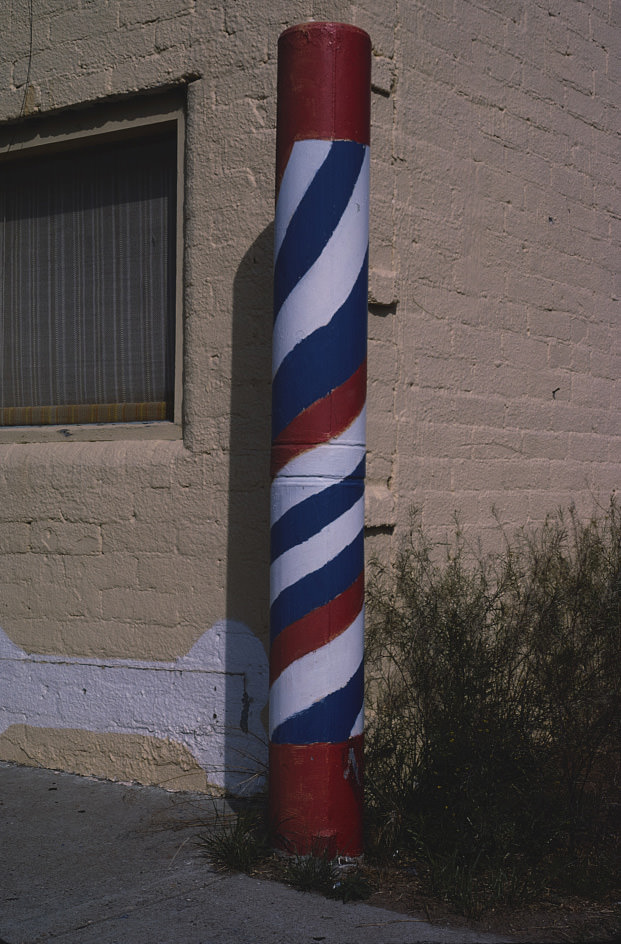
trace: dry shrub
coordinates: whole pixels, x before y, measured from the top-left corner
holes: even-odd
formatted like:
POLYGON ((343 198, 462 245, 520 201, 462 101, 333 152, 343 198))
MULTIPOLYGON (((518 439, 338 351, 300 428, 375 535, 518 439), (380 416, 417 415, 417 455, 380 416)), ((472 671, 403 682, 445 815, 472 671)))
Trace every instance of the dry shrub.
POLYGON ((410 531, 392 567, 373 564, 368 585, 366 779, 369 844, 376 854, 418 859, 432 888, 471 914, 500 902, 507 904, 551 890, 598 896, 611 892, 618 869, 617 855, 621 726, 621 512, 613 499, 606 513, 582 524, 574 509, 550 515, 541 529, 505 536, 501 553, 473 556, 459 528, 441 561, 414 516, 410 531))

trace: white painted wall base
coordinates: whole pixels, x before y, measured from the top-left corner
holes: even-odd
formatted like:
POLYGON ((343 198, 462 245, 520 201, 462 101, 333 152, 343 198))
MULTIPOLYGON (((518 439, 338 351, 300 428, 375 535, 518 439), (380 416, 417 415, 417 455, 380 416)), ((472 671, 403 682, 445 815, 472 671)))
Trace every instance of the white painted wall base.
POLYGON ((235 795, 248 795, 264 788, 267 765, 267 740, 260 716, 268 696, 268 663, 263 645, 244 623, 222 620, 206 631, 186 655, 172 662, 70 657, 24 653, 0 628, 0 734, 13 724, 59 729, 81 729, 98 733, 135 734, 173 740, 187 748, 205 771, 209 784, 235 795))

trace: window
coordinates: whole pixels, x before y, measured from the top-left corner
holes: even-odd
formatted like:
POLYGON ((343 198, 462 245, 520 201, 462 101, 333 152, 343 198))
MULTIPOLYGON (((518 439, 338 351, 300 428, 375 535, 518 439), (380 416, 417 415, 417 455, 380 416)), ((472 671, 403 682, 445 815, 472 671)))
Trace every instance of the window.
POLYGON ((56 148, 35 147, 10 150, 0 166, 0 427, 90 424, 172 422, 179 417, 177 310, 179 255, 178 120, 164 120, 138 124, 120 121, 110 132, 55 139, 56 148))

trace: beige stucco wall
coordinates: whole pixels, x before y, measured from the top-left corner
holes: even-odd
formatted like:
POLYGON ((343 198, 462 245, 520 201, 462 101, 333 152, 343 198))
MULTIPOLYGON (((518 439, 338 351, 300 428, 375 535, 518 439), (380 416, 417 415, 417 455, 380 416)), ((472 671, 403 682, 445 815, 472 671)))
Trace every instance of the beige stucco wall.
MULTIPOLYGON (((14 0, 0 8, 0 127, 5 141, 15 120, 177 85, 187 87, 183 309, 184 335, 184 438, 170 441, 0 443, 0 628, 22 652, 66 657, 72 673, 81 662, 170 667, 222 619, 244 626, 266 646, 268 616, 271 258, 277 37, 286 26, 312 18, 350 21, 368 30, 373 40, 371 274, 370 278, 367 524, 369 553, 387 551, 407 523, 409 508, 416 503, 431 534, 442 535, 458 509, 463 523, 484 536, 496 512, 507 526, 538 521, 560 502, 589 510, 619 485, 621 466, 621 356, 619 300, 619 77, 621 25, 618 8, 604 0, 365 0, 359 3, 277 0, 258 6, 244 0, 34 0, 31 55, 28 0, 14 0)), ((108 776, 203 789, 218 780, 157 724, 131 732, 131 716, 89 733, 73 721, 47 730, 26 714, 0 734, 0 757, 108 776)), ((209 671, 232 674, 231 638, 225 633, 209 657, 209 671)), ((249 641, 247 661, 234 672, 263 673, 264 665, 249 641)), ((226 726, 239 725, 237 709, 226 707, 226 726)), ((212 733, 215 746, 229 736, 220 724, 212 733)), ((252 709, 261 716, 261 695, 257 688, 252 709)))
POLYGON ((355 19, 373 35, 377 56, 376 82, 384 92, 374 96, 373 265, 394 275, 378 288, 378 300, 398 304, 371 313, 370 480, 388 485, 395 500, 396 528, 404 527, 410 502, 421 508, 423 524, 439 538, 458 509, 462 523, 480 533, 493 526, 492 506, 508 526, 541 521, 546 512, 574 500, 585 513, 608 498, 621 481, 621 314, 619 306, 619 91, 621 40, 619 7, 613 3, 548 0, 402 3, 358 4, 355 19))

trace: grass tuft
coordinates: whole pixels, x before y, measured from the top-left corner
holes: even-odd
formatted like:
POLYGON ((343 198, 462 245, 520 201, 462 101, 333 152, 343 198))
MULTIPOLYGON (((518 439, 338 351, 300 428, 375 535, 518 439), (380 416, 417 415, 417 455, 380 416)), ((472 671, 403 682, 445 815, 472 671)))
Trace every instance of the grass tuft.
POLYGON ((344 901, 354 901, 369 898, 372 890, 367 878, 357 866, 349 861, 344 864, 340 858, 331 858, 324 854, 292 855, 279 855, 274 853, 271 833, 267 826, 267 810, 259 804, 235 814, 216 813, 203 832, 197 837, 196 842, 204 856, 221 870, 254 874, 260 869, 271 878, 284 882, 301 891, 321 893, 327 897, 344 901))
POLYGON ((338 878, 338 872, 335 861, 325 856, 311 854, 294 856, 283 859, 282 874, 285 882, 300 891, 315 891, 326 895, 330 893, 338 878))
POLYGON ((204 832, 196 838, 202 853, 217 867, 224 870, 250 873, 271 855, 272 850, 269 832, 263 811, 258 807, 227 816, 216 815, 204 832))
POLYGON ((344 902, 362 900, 371 896, 372 889, 364 873, 356 866, 350 864, 343 866, 338 858, 330 858, 324 855, 308 854, 282 858, 281 863, 281 877, 288 884, 300 891, 313 891, 344 902))

